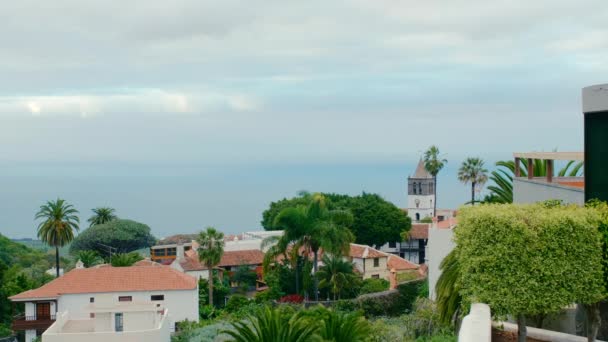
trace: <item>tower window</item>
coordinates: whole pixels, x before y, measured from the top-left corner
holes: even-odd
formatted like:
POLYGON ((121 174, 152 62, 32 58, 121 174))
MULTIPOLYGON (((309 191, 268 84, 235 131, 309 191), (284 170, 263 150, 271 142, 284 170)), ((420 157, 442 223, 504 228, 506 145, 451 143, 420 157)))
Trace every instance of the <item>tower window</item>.
POLYGON ((422 194, 422 185, 421 187, 422 183, 418 183, 418 189, 420 194, 422 194))
POLYGON ((415 214, 416 220, 416 221, 420 221, 420 214, 418 213, 415 214))
POLYGON ((413 194, 417 194, 416 182, 414 182, 413 185, 413 194))

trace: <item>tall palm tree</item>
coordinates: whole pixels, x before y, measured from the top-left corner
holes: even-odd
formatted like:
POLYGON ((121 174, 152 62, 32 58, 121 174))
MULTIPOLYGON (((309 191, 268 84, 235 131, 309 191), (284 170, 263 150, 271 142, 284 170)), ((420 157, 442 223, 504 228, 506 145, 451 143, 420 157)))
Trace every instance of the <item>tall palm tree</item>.
POLYGON ((312 197, 310 204, 306 206, 292 207, 282 210, 275 219, 274 227, 285 230, 283 236, 279 239, 277 251, 288 248, 302 248, 313 253, 314 285, 315 300, 318 301, 318 278, 316 274, 318 270, 318 251, 322 248, 326 252, 336 255, 346 254, 350 247, 350 242, 354 241, 354 236, 348 228, 353 223, 353 218, 351 212, 340 210, 331 210, 327 208, 325 197, 321 194, 316 193, 312 197))
POLYGON ((437 175, 443 168, 447 162, 447 159, 441 157, 440 151, 437 146, 433 145, 424 153, 424 162, 425 168, 433 177, 434 184, 433 191, 434 191, 433 216, 437 216, 436 210, 437 196, 437 175))
POLYGON ((231 323, 233 329, 227 329, 220 332, 232 336, 232 341, 237 342, 299 342, 318 341, 318 337, 317 332, 320 327, 316 324, 312 324, 305 318, 297 314, 294 315, 286 322, 281 312, 277 309, 265 307, 258 315, 250 315, 243 320, 231 323))
POLYGON ((328 254, 324 254, 322 258, 323 265, 319 270, 317 275, 320 280, 319 286, 322 288, 326 287, 330 287, 330 289, 333 294, 334 300, 339 299, 343 287, 350 282, 352 282, 354 277, 356 277, 353 271, 353 264, 344 260, 339 256, 329 256, 328 254))
POLYGON ((471 182, 471 204, 474 205, 475 203, 475 187, 478 185, 484 185, 488 178, 487 174, 488 170, 484 168, 484 161, 479 158, 467 158, 462 164, 458 172, 458 179, 462 182, 466 184, 471 182))
POLYGON ((115 209, 108 207, 100 207, 92 209, 94 215, 89 218, 88 221, 91 227, 95 225, 102 224, 115 220, 118 217, 114 213, 115 209))
POLYGON ((79 231, 79 222, 78 211, 64 200, 59 198, 55 201, 47 201, 47 203, 41 206, 35 217, 36 220, 42 219, 43 220, 38 226, 38 230, 37 234, 40 239, 49 245, 55 247, 56 251, 56 273, 57 279, 60 275, 60 270, 59 247, 63 247, 74 239, 74 231, 79 231))
POLYGON ((197 241, 199 244, 198 252, 200 261, 207 266, 209 274, 208 285, 209 283, 209 305, 213 305, 213 269, 221 260, 224 250, 224 234, 212 227, 207 227, 205 231, 200 231, 197 241))

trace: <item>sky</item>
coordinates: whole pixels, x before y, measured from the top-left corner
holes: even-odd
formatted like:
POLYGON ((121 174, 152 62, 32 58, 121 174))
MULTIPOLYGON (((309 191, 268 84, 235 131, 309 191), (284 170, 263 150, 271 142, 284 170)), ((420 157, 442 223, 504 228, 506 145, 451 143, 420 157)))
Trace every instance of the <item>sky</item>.
POLYGON ((34 212, 44 201, 61 197, 76 205, 85 221, 91 208, 102 205, 114 206, 121 217, 137 219, 150 225, 157 236, 194 231, 213 224, 227 233, 258 229, 262 210, 272 201, 300 191, 376 192, 400 206, 405 205, 405 180, 428 145, 436 144, 450 162, 440 177, 438 205, 453 208, 467 200, 468 189, 456 181, 457 168, 466 156, 482 157, 490 170, 495 160, 510 159, 514 151, 582 150, 581 87, 608 82, 608 8, 602 0, 565 1, 555 0, 492 2, 478 0, 418 1, 225 1, 29 1, 5 3, 0 14, 0 211, 0 233, 13 237, 35 237, 34 212))

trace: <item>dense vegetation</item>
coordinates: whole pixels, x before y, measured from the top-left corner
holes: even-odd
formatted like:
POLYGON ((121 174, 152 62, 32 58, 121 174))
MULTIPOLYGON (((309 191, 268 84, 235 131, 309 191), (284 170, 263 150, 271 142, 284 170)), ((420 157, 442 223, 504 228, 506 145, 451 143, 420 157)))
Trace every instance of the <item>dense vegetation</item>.
MULTIPOLYGON (((353 221, 349 228, 356 238, 354 242, 374 246, 380 246, 388 242, 401 240, 401 233, 410 229, 411 221, 405 212, 376 194, 361 193, 363 194, 356 196, 324 193, 328 210, 342 210, 349 211, 353 217, 353 221)), ((311 201, 314 195, 304 192, 290 199, 284 199, 271 203, 268 209, 263 212, 262 226, 267 230, 276 230, 281 228, 275 225, 275 220, 281 211, 287 208, 306 207, 311 201)))
POLYGON ((135 221, 124 219, 116 219, 103 224, 95 225, 85 230, 76 237, 72 243, 70 249, 70 253, 76 253, 83 250, 88 250, 95 251, 100 255, 105 257, 111 254, 107 246, 113 247, 113 252, 126 253, 154 245, 156 239, 152 236, 149 226, 135 221))

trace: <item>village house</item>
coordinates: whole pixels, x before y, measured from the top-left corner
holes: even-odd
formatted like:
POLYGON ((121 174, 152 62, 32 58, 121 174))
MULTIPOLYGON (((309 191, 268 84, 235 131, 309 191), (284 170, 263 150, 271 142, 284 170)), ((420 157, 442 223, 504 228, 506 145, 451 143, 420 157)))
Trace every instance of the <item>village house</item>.
MULTIPOLYGON (((142 262, 143 266, 120 267, 107 266, 88 268, 77 268, 39 288, 23 292, 11 297, 12 302, 25 304, 25 314, 14 319, 13 330, 25 331, 25 342, 30 342, 50 327, 55 326, 49 334, 56 336, 74 331, 88 336, 85 340, 90 340, 89 336, 105 336, 103 341, 109 340, 114 341, 114 332, 148 329, 162 335, 162 326, 166 325, 170 332, 175 330, 175 322, 185 320, 198 321, 199 316, 198 299, 198 284, 196 279, 166 266, 147 266, 142 262)), ((52 336, 49 341, 58 341, 52 336)))

